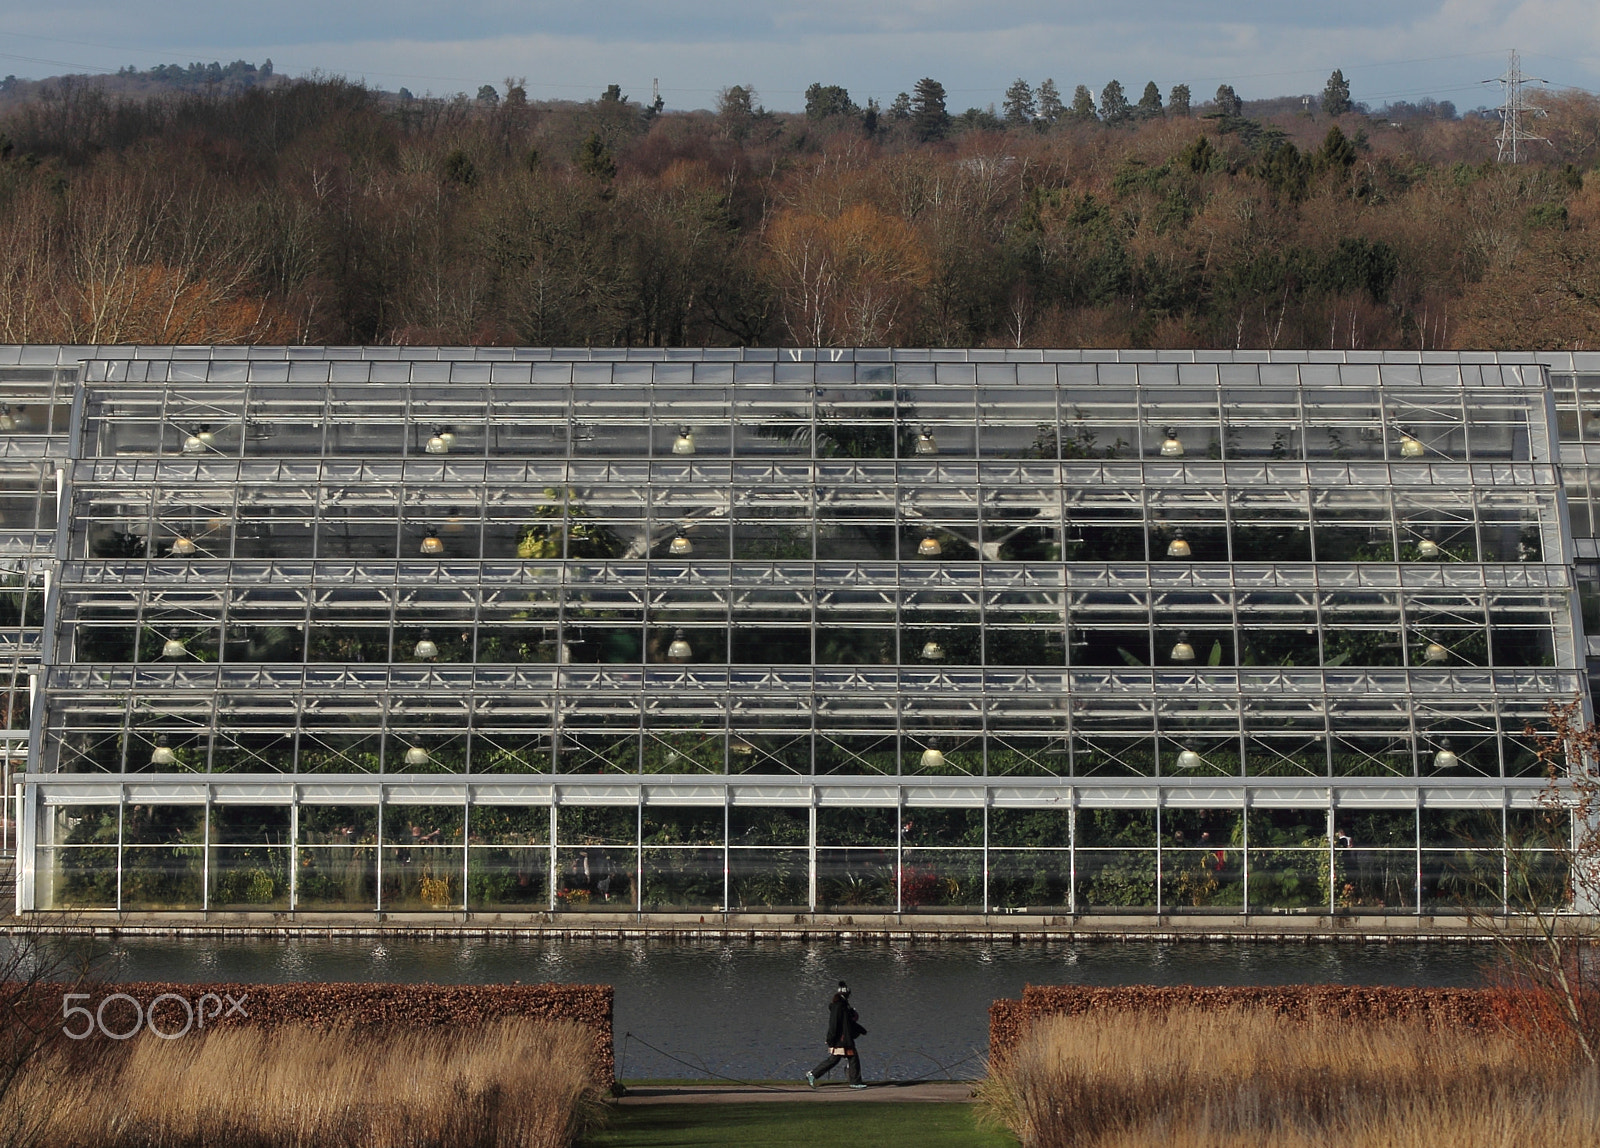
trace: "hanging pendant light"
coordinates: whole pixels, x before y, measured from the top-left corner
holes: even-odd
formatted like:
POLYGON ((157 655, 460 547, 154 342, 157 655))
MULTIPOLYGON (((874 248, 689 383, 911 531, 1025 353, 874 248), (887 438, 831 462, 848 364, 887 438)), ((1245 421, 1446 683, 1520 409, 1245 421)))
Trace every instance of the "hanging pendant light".
POLYGON ((1428 560, 1439 558, 1443 553, 1442 549, 1436 540, 1430 536, 1424 536, 1418 543, 1418 551, 1420 558, 1428 560))
POLYGON ((411 746, 406 749, 403 758, 404 762, 407 766, 418 767, 428 765, 431 759, 428 750, 420 746, 411 746))
POLYGON ((16 421, 11 413, 11 409, 7 406, 0 406, 0 433, 10 433, 17 429, 16 421))
POLYGON ((177 757, 173 749, 169 746, 167 737, 163 735, 156 739, 150 760, 150 765, 160 767, 171 766, 177 764, 177 757))
POLYGON ((729 754, 736 756, 749 756, 754 754, 754 746, 742 737, 736 735, 729 741, 729 754))
POLYGON ((1192 557, 1192 549, 1190 544, 1185 538, 1181 530, 1176 530, 1168 544, 1166 554, 1169 558, 1186 559, 1192 557))
POLYGON ((930 429, 924 425, 920 431, 915 443, 914 450, 916 455, 936 455, 939 451, 938 445, 930 429))
POLYGON ((427 454, 447 454, 450 448, 450 443, 445 439, 442 429, 436 428, 431 436, 427 440, 424 449, 427 454))
POLYGON ((696 454, 696 445, 690 426, 684 425, 679 428, 678 434, 671 448, 674 455, 688 456, 696 454))
POLYGON ((432 526, 424 527, 424 537, 420 545, 420 552, 423 556, 434 557, 443 555, 445 547, 442 541, 437 534, 432 526))
POLYGON ((684 630, 680 628, 675 631, 674 637, 668 648, 667 655, 669 660, 677 662, 687 661, 693 654, 692 648, 686 638, 684 630))
POLYGON ((184 558, 195 556, 198 549, 194 541, 187 534, 181 533, 171 542, 170 551, 172 556, 184 558))
POLYGON ((1195 660, 1195 651, 1189 640, 1186 632, 1180 631, 1176 642, 1172 648, 1170 654, 1171 660, 1175 662, 1191 662, 1195 660))
POLYGON ((926 661, 942 661, 945 657, 945 650, 937 641, 929 639, 923 646, 920 653, 921 658, 926 661))
POLYGON ((431 638, 431 631, 425 628, 422 632, 420 638, 413 648, 413 657, 418 660, 432 660, 437 658, 439 654, 438 646, 431 638))
POLYGON ((936 558, 942 555, 942 546, 935 531, 929 527, 917 547, 917 553, 919 557, 930 558, 936 558))
POLYGON ((1174 429, 1169 427, 1164 430, 1165 437, 1161 444, 1159 451, 1160 456, 1164 458, 1179 458, 1184 457, 1185 453, 1184 445, 1176 435, 1174 429))
POLYGON ((175 638, 167 638, 163 644, 161 654, 164 659, 175 660, 186 658, 188 652, 184 642, 175 638))
POLYGON ((1400 454, 1402 458, 1411 459, 1423 457, 1425 453, 1425 448, 1423 443, 1408 432, 1402 430, 1400 440, 1400 454))
POLYGON ((453 449, 457 441, 457 436, 453 429, 445 428, 438 432, 438 437, 442 439, 447 449, 453 449))
POLYGON ((206 453, 215 443, 214 435, 207 428, 201 427, 195 432, 188 435, 184 440, 181 448, 183 454, 199 454, 206 453))
POLYGON ((680 529, 670 542, 668 549, 669 555, 677 557, 689 556, 693 554, 694 547, 685 530, 680 529))
POLYGON ((1423 654, 1423 661, 1429 664, 1439 664, 1448 661, 1448 651, 1446 647, 1437 641, 1430 640, 1425 647, 1423 654))
POLYGON ((924 770, 936 770, 944 767, 946 759, 939 747, 939 742, 937 738, 929 738, 927 745, 920 757, 920 767, 924 770))
POLYGON ((12 414, 13 430, 20 432, 25 432, 33 430, 33 422, 24 406, 18 405, 11 409, 12 414))
POLYGON ((1185 748, 1177 755, 1176 764, 1178 768, 1190 770, 1203 766, 1203 759, 1199 753, 1189 748, 1185 748))
POLYGON ((1456 768, 1459 764, 1459 757, 1451 748, 1450 738, 1443 738, 1438 743, 1439 747, 1433 759, 1434 768, 1441 770, 1448 770, 1456 768))

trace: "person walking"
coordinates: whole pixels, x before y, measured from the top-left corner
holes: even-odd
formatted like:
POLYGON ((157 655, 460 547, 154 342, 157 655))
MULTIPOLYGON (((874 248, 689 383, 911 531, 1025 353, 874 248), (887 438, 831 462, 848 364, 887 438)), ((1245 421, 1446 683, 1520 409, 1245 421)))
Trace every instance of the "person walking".
POLYGON ((866 1034, 866 1029, 860 1025, 857 1011, 850 1006, 850 988, 841 980, 829 1004, 829 1017, 826 1039, 829 1055, 805 1075, 808 1085, 815 1089, 818 1077, 826 1076, 842 1060, 847 1060, 849 1087, 853 1089, 864 1089, 858 1053, 855 1044, 856 1038, 866 1034))

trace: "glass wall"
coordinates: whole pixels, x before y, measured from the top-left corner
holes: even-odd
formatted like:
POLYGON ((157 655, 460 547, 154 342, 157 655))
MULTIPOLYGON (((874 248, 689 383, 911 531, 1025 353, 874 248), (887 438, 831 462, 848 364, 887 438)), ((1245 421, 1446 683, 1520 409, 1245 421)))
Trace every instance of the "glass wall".
MULTIPOLYGON (((1559 889, 1550 849, 1517 837, 1519 810, 1544 783, 1532 738, 1550 700, 1587 696, 1586 609, 1600 600, 1600 557, 1585 526, 1590 373, 1459 357, 1275 355, 1172 362, 1147 353, 411 350, 125 350, 0 378, 0 521, 38 551, 13 570, 17 649, 51 650, 35 689, 35 822, 36 903, 146 911, 970 914, 1429 913, 1507 902, 1507 887, 1559 889), (108 793, 201 793, 193 800, 99 802, 108 793)), ((18 747, 29 744, 25 658, 10 677, 18 747)))
POLYGON ((640 913, 1027 914, 1037 916, 1240 914, 1450 915, 1560 902, 1564 886, 1558 864, 1569 827, 1534 809, 1358 808, 1040 807, 561 805, 420 804, 164 805, 50 805, 40 849, 42 909, 80 909, 431 913, 640 913))

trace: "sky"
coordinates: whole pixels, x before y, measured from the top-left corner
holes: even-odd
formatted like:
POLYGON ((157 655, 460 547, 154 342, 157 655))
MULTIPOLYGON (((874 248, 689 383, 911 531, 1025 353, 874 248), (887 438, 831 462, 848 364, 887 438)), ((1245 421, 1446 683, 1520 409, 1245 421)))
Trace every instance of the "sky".
POLYGON ((1481 82, 1503 73, 1509 48, 1521 50, 1523 72, 1561 86, 1600 92, 1600 3, 1595 0, 957 0, 653 0, 277 0, 245 4, 232 0, 0 0, 0 72, 27 78, 197 61, 270 58, 281 74, 339 74, 379 88, 443 95, 523 76, 532 99, 592 99, 610 83, 646 102, 657 79, 668 109, 712 107, 720 90, 737 83, 755 88, 760 103, 775 110, 800 110, 809 83, 843 84, 859 104, 871 95, 886 103, 927 75, 945 85, 951 111, 999 103, 1012 80, 1052 78, 1066 96, 1081 82, 1097 93, 1114 77, 1136 98, 1146 81, 1189 84, 1198 103, 1227 81, 1246 99, 1320 92, 1333 68, 1342 68, 1355 99, 1373 105, 1432 97, 1464 109, 1499 103, 1499 87, 1481 82))

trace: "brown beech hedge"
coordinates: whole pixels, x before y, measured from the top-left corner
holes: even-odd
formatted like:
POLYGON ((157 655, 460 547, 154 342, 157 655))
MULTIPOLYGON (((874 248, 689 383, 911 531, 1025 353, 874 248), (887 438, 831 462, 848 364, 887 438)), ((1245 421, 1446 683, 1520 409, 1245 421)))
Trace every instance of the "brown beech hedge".
POLYGON ((1291 1018, 1376 1021, 1408 1020, 1449 1027, 1504 1027, 1519 1006, 1515 994, 1502 989, 1481 989, 1315 985, 1198 987, 1194 986, 1031 986, 1026 986, 1021 1000, 997 999, 990 1007, 990 1057, 999 1061, 1022 1040, 1034 1018, 1052 1015, 1080 1015, 1092 1012, 1157 1012, 1180 1008, 1208 1011, 1236 1008, 1260 1010, 1291 1018))
POLYGON ((134 998, 145 1011, 158 996, 171 993, 194 1005, 204 993, 214 994, 225 1004, 208 1008, 206 1027, 243 1025, 272 1026, 299 1024, 313 1027, 408 1028, 436 1026, 466 1026, 508 1017, 575 1021, 593 1032, 593 1069, 597 1082, 608 1090, 614 1082, 613 1019, 613 988, 608 985, 479 985, 296 983, 273 984, 144 982, 85 987, 91 1011, 111 993, 124 993, 134 998))

